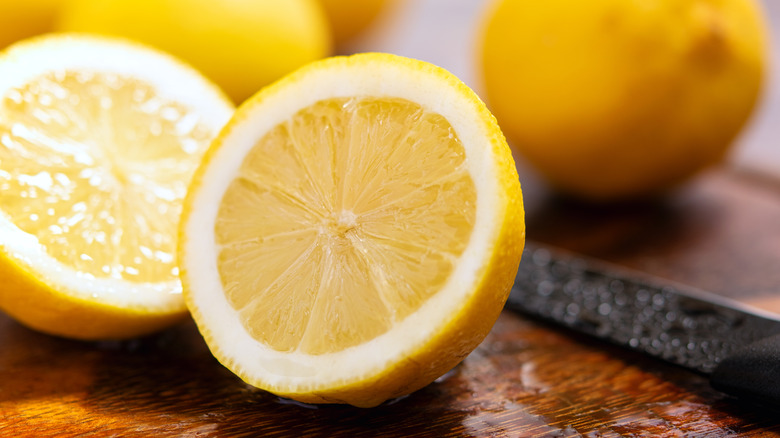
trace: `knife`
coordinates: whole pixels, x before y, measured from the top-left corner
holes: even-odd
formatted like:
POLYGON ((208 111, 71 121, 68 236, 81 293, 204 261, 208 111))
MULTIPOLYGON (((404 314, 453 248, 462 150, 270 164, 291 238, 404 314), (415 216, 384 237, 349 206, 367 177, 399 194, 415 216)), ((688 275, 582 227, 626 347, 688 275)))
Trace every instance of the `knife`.
POLYGON ((630 349, 642 352, 707 376, 715 389, 734 396, 780 407, 780 317, 768 312, 764 313, 733 301, 657 278, 647 277, 590 258, 528 241, 506 308, 556 323, 630 349))

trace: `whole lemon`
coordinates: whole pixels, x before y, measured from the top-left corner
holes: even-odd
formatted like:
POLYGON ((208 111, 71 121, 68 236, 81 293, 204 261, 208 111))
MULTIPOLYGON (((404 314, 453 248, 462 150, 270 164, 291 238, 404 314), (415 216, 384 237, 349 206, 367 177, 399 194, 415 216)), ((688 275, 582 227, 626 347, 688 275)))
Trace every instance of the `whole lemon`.
POLYGON ((335 45, 338 47, 350 41, 366 30, 381 14, 385 9, 389 1, 387 0, 363 0, 359 1, 349 0, 319 0, 321 3, 331 26, 335 45))
POLYGON ((128 37, 157 47, 187 61, 223 88, 234 101, 241 102, 267 84, 302 65, 330 54, 331 38, 327 20, 318 0, 256 0, 248 1, 226 0, 73 0, 63 11, 59 27, 63 31, 93 32, 128 37))
POLYGON ((496 0, 486 15, 480 45, 485 97, 514 148, 557 189, 585 199, 605 201, 656 194, 678 184, 705 167, 721 160, 751 113, 758 96, 765 68, 766 30, 760 7, 752 0, 496 0))
POLYGON ((12 43, 25 38, 52 31, 58 12, 64 0, 0 0, 0 50, 12 43))

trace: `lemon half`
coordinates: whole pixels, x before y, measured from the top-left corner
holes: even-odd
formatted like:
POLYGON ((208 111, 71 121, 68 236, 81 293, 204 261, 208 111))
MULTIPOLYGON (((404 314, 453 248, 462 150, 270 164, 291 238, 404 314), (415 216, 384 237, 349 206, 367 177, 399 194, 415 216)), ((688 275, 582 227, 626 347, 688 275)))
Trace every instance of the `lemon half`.
POLYGON ((23 323, 48 333, 82 339, 123 338, 152 332, 186 316, 175 257, 178 217, 190 177, 215 134, 232 115, 233 107, 217 88, 192 69, 162 53, 128 42, 101 38, 57 35, 38 38, 13 45, 0 56, 0 277, 5 282, 0 294, 0 308, 23 323))
POLYGON ((186 198, 182 221, 179 252, 185 300, 214 356, 249 384, 304 402, 371 406, 421 388, 452 368, 479 344, 492 327, 509 293, 521 257, 525 234, 521 189, 511 152, 492 115, 471 90, 447 71, 423 62, 387 54, 363 54, 318 61, 269 86, 241 106, 206 155, 186 198))

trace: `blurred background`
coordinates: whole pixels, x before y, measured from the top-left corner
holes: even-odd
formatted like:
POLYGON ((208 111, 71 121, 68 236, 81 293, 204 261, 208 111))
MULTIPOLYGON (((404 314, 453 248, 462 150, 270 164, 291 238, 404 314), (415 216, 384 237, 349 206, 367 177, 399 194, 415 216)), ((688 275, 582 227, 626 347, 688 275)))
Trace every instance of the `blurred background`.
POLYGON ((448 69, 479 93, 493 110, 511 143, 556 187, 586 199, 628 198, 670 185, 659 178, 620 175, 603 180, 600 187, 585 187, 600 166, 574 164, 592 158, 605 170, 605 156, 629 168, 654 167, 656 175, 667 171, 674 183, 699 169, 684 160, 707 161, 724 152, 723 142, 739 130, 736 146, 727 150, 730 163, 773 175, 780 175, 780 127, 780 75, 774 65, 780 60, 780 2, 773 0, 731 0, 716 2, 697 0, 647 2, 604 0, 587 4, 570 0, 541 3, 523 0, 261 0, 0 0, 0 48, 26 37, 53 31, 100 33, 138 40, 180 57, 214 80, 238 104, 263 86, 306 63, 329 55, 371 51, 388 52, 424 60, 448 69), (770 26, 769 73, 754 108, 753 102, 758 66, 765 58, 755 54, 761 19, 770 26), (616 158, 617 149, 661 151, 663 142, 668 149, 685 149, 689 156, 666 155, 651 166, 642 162, 644 152, 616 158), (637 188, 618 193, 603 186, 617 186, 636 182, 637 188), (754 1, 764 7, 758 25, 751 10, 754 1), (483 62, 477 53, 493 46, 492 60, 483 62), (596 145, 614 142, 609 153, 595 151, 596 145), (666 89, 666 97, 656 98, 648 88, 666 89), (675 106, 689 105, 687 114, 673 113, 675 106), (608 133, 622 130, 630 133, 616 140, 608 133), (672 127, 663 112, 683 121, 672 127), (581 131, 568 137, 554 132, 563 130, 581 131), (543 38, 560 38, 553 48, 543 38), (573 147, 579 136, 591 138, 573 147), (559 148, 557 157, 546 150, 559 148), (743 130, 741 120, 751 116, 743 130), (499 6, 501 14, 488 13, 499 6), (572 178, 572 171, 583 174, 572 178))
MULTIPOLYGON (((477 67, 477 39, 480 31, 481 19, 489 2, 485 0, 401 0, 387 8, 372 26, 340 50, 345 53, 368 51, 383 51, 420 59, 442 66, 455 74, 479 93, 483 93, 481 79, 477 67)), ((780 178, 780 0, 761 0, 770 30, 770 69, 757 107, 748 124, 739 136, 729 161, 734 165, 750 167, 753 171, 757 171, 780 178)))

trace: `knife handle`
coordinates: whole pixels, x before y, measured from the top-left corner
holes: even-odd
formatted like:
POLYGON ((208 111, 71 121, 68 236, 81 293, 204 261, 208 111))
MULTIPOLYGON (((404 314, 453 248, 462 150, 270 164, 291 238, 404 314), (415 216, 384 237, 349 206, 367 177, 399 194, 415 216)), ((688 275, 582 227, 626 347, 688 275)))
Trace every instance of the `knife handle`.
POLYGON ((780 320, 757 314, 733 303, 663 280, 642 276, 581 256, 527 241, 524 255, 507 302, 509 308, 580 331, 622 346, 654 356, 709 376, 712 386, 726 393, 780 408, 780 320))
POLYGON ((760 340, 742 347, 729 356, 721 360, 710 376, 712 386, 721 391, 738 397, 751 399, 764 402, 776 406, 780 406, 780 333, 760 340))
POLYGON ((648 277, 572 253, 531 242, 526 242, 526 249, 507 303, 508 307, 526 314, 548 320, 634 350, 645 353, 708 375, 712 373, 722 359, 734 355, 742 347, 780 333, 780 321, 745 311, 732 303, 664 280, 648 277))

